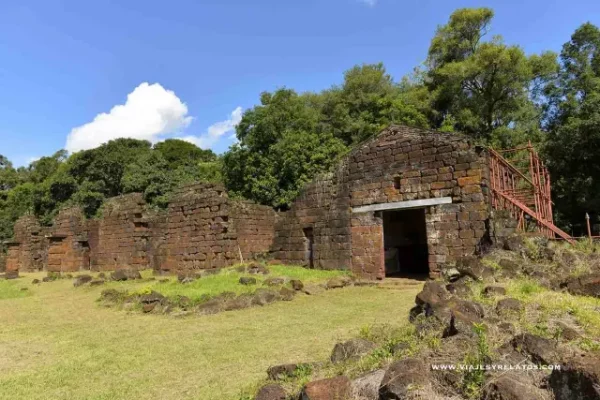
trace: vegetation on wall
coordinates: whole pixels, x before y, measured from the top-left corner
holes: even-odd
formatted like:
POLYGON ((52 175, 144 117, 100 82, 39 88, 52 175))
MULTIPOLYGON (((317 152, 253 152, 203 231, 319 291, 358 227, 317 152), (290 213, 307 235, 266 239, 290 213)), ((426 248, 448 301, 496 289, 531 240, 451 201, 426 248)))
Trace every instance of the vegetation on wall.
POLYGON ((117 139, 97 148, 68 155, 64 150, 17 169, 4 157, 0 156, 0 241, 12 237, 12 226, 19 216, 29 213, 36 215, 44 223, 49 224, 60 208, 69 205, 80 205, 89 217, 93 217, 106 198, 132 192, 141 192, 150 204, 164 208, 176 186, 193 181, 223 181, 231 193, 280 209, 287 209, 304 184, 333 165, 356 144, 376 134, 391 124, 402 124, 445 131, 461 131, 479 143, 500 147, 511 147, 530 141, 542 150, 553 176, 558 223, 565 228, 577 231, 585 213, 600 210, 600 164, 594 161, 600 153, 600 30, 589 22, 581 26, 564 46, 559 58, 552 52, 528 55, 517 45, 506 44, 500 35, 491 35, 493 10, 486 8, 456 10, 434 33, 425 62, 409 75, 395 81, 382 64, 358 65, 345 72, 342 83, 317 93, 298 93, 289 87, 262 93, 259 104, 247 110, 236 130, 238 142, 221 157, 181 140, 171 139, 156 144, 132 139, 117 139))

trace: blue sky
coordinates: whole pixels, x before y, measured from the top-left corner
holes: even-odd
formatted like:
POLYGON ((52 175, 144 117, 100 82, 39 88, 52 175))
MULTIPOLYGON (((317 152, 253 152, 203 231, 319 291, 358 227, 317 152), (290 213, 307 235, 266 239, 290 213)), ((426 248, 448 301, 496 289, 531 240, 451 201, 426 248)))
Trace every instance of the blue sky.
POLYGON ((521 45, 528 54, 550 49, 557 51, 581 23, 588 21, 600 25, 600 3, 596 0, 508 0, 483 2, 467 0, 210 0, 150 0, 40 1, 22 0, 17 2, 0 1, 0 152, 19 165, 65 147, 70 134, 69 149, 91 148, 104 138, 136 131, 136 136, 156 140, 172 136, 183 137, 221 153, 232 143, 232 130, 242 111, 257 104, 260 92, 286 86, 301 91, 322 89, 341 82, 343 72, 356 64, 382 61, 397 80, 423 61, 436 26, 444 23, 455 8, 485 6, 493 8, 496 14, 492 33, 502 35, 508 43, 521 45))

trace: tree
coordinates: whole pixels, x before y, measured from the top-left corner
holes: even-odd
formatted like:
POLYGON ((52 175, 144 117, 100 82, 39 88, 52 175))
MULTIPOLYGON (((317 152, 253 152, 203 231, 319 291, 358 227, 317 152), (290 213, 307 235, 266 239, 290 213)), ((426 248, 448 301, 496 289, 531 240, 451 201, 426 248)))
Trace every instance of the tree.
POLYGON ((177 139, 168 139, 154 145, 154 150, 160 152, 164 159, 167 161, 169 169, 176 169, 182 166, 194 166, 204 162, 211 162, 215 161, 217 157, 212 150, 204 150, 191 143, 177 139))
POLYGON ((427 64, 426 84, 431 93, 432 123, 435 127, 443 127, 448 120, 452 121, 454 129, 468 134, 478 140, 503 146, 516 144, 532 137, 539 137, 539 117, 542 111, 534 100, 540 95, 544 83, 557 73, 556 56, 549 51, 540 55, 526 56, 521 47, 505 45, 499 35, 488 41, 483 41, 484 36, 488 33, 493 14, 492 10, 485 8, 473 9, 459 9, 452 14, 447 25, 439 27, 429 49, 427 64))
POLYGON ((600 30, 589 22, 576 29, 570 41, 564 45, 561 54, 561 69, 559 77, 545 89, 549 100, 546 112, 546 125, 549 132, 544 152, 553 180, 554 200, 557 207, 559 220, 565 227, 581 231, 586 211, 597 219, 600 211, 600 128, 600 30))

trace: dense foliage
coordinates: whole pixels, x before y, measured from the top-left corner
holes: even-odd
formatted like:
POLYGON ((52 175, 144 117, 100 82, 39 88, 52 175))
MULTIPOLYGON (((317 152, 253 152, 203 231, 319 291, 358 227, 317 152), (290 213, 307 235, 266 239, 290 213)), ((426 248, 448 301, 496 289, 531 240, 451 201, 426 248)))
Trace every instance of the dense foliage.
POLYGON ((327 170, 356 144, 375 135, 390 124, 403 124, 446 131, 462 131, 477 142, 498 147, 511 147, 530 141, 542 150, 552 171, 559 222, 567 229, 579 227, 585 213, 600 210, 600 164, 594 162, 600 152, 600 30, 589 23, 582 25, 564 46, 559 58, 552 52, 528 55, 519 46, 506 44, 499 35, 489 36, 494 12, 486 8, 456 10, 434 33, 425 62, 410 75, 395 81, 381 64, 355 66, 345 73, 342 83, 317 93, 298 93, 288 87, 260 94, 260 104, 246 110, 236 130, 238 142, 221 157, 183 141, 172 139, 152 145, 146 141, 119 139, 90 150, 69 155, 62 151, 41 159, 24 168, 15 169, 5 157, 0 156, 0 240, 10 237, 14 220, 29 212, 48 224, 62 206, 74 204, 82 206, 88 216, 94 216, 106 198, 132 192, 142 192, 149 204, 164 207, 174 189, 183 183, 200 180, 223 181, 231 193, 282 209, 289 207, 303 185, 319 173, 327 170))

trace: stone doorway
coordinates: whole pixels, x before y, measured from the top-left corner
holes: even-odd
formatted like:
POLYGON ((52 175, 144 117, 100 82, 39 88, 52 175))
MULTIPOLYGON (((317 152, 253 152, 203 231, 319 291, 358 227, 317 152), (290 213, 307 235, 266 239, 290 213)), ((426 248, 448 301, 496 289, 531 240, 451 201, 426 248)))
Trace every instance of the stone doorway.
POLYGON ((308 267, 312 269, 314 268, 314 237, 313 228, 304 228, 303 231, 304 235, 305 257, 305 261, 308 267))
POLYGON ((426 279, 429 275, 427 238, 426 227, 425 208, 416 208, 414 209, 392 210, 382 212, 384 239, 385 271, 385 277, 400 277, 418 279, 426 279))

